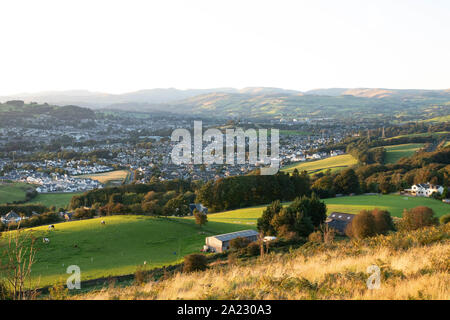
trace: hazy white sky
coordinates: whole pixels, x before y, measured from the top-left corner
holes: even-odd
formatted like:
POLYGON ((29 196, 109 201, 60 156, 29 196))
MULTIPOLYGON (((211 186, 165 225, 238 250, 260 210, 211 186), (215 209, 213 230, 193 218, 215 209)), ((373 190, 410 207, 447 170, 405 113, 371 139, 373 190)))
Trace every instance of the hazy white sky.
POLYGON ((301 90, 328 87, 442 88, 450 88, 450 1, 446 0, 374 0, 370 1, 324 0, 285 1, 215 0, 106 1, 60 0, 0 0, 0 95, 48 90, 84 89, 114 93, 119 93, 147 88, 164 87, 190 88, 270 86, 301 90))

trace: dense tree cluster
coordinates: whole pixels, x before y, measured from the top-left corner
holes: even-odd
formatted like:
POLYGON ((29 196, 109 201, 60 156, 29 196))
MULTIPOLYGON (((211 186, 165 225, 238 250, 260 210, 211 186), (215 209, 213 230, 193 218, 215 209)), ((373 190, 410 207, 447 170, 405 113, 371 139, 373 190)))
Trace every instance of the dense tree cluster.
POLYGON ((33 212, 40 214, 45 212, 49 209, 43 205, 37 204, 6 204, 4 205, 0 205, 0 215, 4 215, 10 212, 11 211, 13 211, 20 215, 27 216, 27 217, 31 216, 33 212))
POLYGON ((77 214, 81 217, 87 217, 98 214, 103 216, 117 214, 136 214, 161 215, 171 215, 184 216, 190 214, 189 204, 194 202, 195 198, 195 184, 184 180, 173 180, 171 181, 154 181, 147 184, 133 184, 116 187, 93 190, 72 198, 70 206, 72 209, 85 208, 89 208, 86 213, 80 210, 77 214))
POLYGON ((321 198, 332 197, 337 194, 342 194, 376 192, 387 193, 398 191, 411 187, 413 184, 429 182, 433 184, 443 185, 446 188, 442 196, 446 198, 450 184, 450 147, 445 147, 432 152, 421 152, 409 158, 405 158, 394 164, 376 164, 362 165, 358 166, 354 169, 348 169, 335 173, 328 172, 319 174, 314 176, 311 187, 313 191, 320 195, 321 198))
POLYGON ((258 220, 257 226, 259 231, 265 235, 282 236, 280 237, 290 238, 293 236, 299 236, 306 237, 313 232, 315 228, 319 228, 324 222, 326 218, 326 206, 314 193, 310 198, 306 196, 297 198, 289 205, 284 208, 278 200, 271 203, 263 212, 262 216, 258 220))
POLYGON ((285 174, 281 172, 275 175, 258 175, 236 176, 210 181, 197 191, 197 200, 209 208, 210 212, 220 211, 256 205, 269 203, 275 200, 288 201, 300 196, 310 194, 310 184, 309 177, 305 172, 299 173, 295 170, 292 175, 285 174))
POLYGON ((15 230, 19 228, 27 228, 39 226, 54 223, 63 221, 63 219, 58 213, 54 212, 47 212, 42 214, 33 216, 27 219, 24 219, 19 222, 13 222, 6 225, 0 223, 0 231, 8 230, 15 230))

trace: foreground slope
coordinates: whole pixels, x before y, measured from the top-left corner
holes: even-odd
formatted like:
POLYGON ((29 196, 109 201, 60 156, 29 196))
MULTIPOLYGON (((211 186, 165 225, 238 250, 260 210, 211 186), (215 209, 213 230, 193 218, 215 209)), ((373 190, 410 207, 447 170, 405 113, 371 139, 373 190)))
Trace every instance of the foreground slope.
MULTIPOLYGON (((108 217, 55 224, 55 230, 51 231, 45 226, 33 228, 33 233, 37 240, 37 261, 33 268, 32 275, 35 286, 43 287, 57 282, 62 283, 67 279, 66 269, 70 265, 78 265, 81 269, 81 281, 85 280, 116 275, 130 274, 135 272, 138 265, 143 265, 145 260, 148 268, 159 267, 177 262, 189 253, 197 252, 203 247, 205 236, 248 229, 248 226, 243 225, 212 222, 200 229, 192 219, 174 218, 159 218, 144 216, 114 216, 108 217), (42 237, 49 237, 50 243, 43 243, 42 237), (103 219, 105 224, 100 224, 103 219)), ((8 234, 4 233, 4 240, 8 234)))
POLYGON ((213 266, 207 271, 188 274, 177 273, 163 281, 148 281, 145 285, 131 286, 124 288, 110 288, 74 297, 78 299, 446 299, 450 299, 450 265, 448 259, 450 255, 449 225, 405 233, 400 233, 372 238, 362 241, 341 241, 329 244, 321 244, 309 243, 288 253, 274 253, 261 257, 213 266), (368 289, 367 282, 371 273, 367 268, 374 265, 380 269, 380 287, 376 289, 368 289))

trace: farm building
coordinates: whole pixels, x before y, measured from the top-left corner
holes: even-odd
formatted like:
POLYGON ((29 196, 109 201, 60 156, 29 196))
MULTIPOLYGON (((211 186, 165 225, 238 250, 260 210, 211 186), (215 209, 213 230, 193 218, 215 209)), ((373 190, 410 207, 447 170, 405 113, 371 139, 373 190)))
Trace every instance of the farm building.
POLYGON ((18 222, 22 219, 21 218, 18 214, 13 211, 10 211, 9 213, 4 216, 1 217, 1 221, 5 224, 8 224, 12 222, 18 222))
POLYGON ((334 212, 329 215, 325 222, 329 227, 333 229, 339 234, 343 235, 345 234, 345 230, 348 224, 353 220, 354 216, 353 214, 343 213, 338 212, 334 212))
POLYGON ((203 206, 202 204, 197 204, 191 203, 193 204, 189 204, 190 215, 191 214, 192 216, 195 209, 196 209, 200 212, 206 214, 208 213, 208 208, 203 206))
POLYGON ((215 252, 221 252, 225 251, 229 249, 231 240, 239 237, 248 239, 252 242, 257 240, 259 233, 254 230, 245 230, 241 231, 224 234, 208 237, 205 239, 206 244, 204 248, 205 249, 215 252))

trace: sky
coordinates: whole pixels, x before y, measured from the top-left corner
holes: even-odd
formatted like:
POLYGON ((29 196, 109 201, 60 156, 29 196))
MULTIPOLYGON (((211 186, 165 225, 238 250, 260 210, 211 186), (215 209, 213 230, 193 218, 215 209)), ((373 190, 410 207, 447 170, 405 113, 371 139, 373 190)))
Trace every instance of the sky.
POLYGON ((82 89, 112 93, 123 93, 142 89, 175 87, 179 89, 229 87, 241 88, 252 86, 278 87, 303 91, 318 88, 345 87, 450 89, 450 1, 446 0, 375 0, 298 0, 292 1, 236 0, 183 0, 140 1, 60 0, 0 0, 0 95, 42 91, 82 89))

